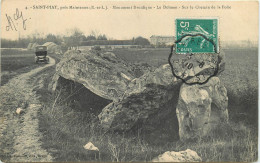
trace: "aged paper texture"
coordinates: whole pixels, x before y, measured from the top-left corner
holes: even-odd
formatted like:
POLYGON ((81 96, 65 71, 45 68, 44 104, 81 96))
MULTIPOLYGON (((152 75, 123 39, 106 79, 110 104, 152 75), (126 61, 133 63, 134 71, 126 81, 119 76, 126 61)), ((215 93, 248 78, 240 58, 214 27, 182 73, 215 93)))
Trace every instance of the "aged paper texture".
POLYGON ((151 162, 253 162, 258 160, 258 70, 259 6, 258 1, 117 1, 27 0, 1 0, 1 39, 0 114, 0 162, 64 162, 68 161, 103 162, 151 162))

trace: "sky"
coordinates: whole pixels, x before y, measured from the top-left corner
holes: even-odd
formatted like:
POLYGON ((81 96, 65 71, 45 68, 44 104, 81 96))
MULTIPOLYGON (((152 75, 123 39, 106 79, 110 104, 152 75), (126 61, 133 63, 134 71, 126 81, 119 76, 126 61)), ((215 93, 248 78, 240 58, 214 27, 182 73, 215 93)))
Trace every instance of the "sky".
POLYGON ((66 34, 69 29, 78 28, 88 36, 93 30, 101 34, 105 34, 108 38, 119 39, 130 39, 134 37, 141 36, 148 38, 153 35, 164 35, 175 36, 175 18, 210 18, 214 17, 219 19, 219 39, 222 41, 236 41, 245 40, 258 41, 258 2, 254 1, 236 2, 217 1, 213 2, 181 2, 177 1, 153 2, 146 1, 140 2, 132 1, 112 1, 110 2, 106 1, 100 2, 90 1, 46 0, 42 1, 36 0, 3 0, 1 3, 1 38, 16 39, 29 36, 37 32, 44 36, 49 33, 56 34, 66 34), (59 7, 68 7, 71 6, 79 6, 83 7, 98 6, 108 7, 108 10, 88 9, 66 9, 60 10, 59 7), (57 6, 56 9, 32 9, 42 5, 49 6, 57 6), (152 7, 152 10, 138 9, 133 9, 134 6, 143 7, 152 7), (113 6, 121 7, 132 6, 132 9, 113 9, 113 6), (176 9, 163 9, 163 6, 170 6, 176 9), (202 8, 210 7, 215 6, 215 9, 202 9, 202 8), (162 8, 157 10, 157 6, 162 8), (194 7, 191 10, 190 6, 194 7), (217 6, 221 7, 218 10, 217 6))

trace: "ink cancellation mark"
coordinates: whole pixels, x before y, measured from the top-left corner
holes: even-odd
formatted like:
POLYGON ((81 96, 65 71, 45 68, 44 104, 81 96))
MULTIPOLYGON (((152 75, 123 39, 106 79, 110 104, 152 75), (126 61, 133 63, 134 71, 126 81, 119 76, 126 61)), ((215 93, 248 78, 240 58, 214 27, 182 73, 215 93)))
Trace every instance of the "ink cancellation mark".
POLYGON ((168 61, 171 67, 173 75, 178 79, 180 79, 185 83, 190 85, 195 84, 204 84, 208 82, 210 78, 217 75, 219 71, 219 67, 222 59, 219 55, 218 38, 218 19, 176 19, 176 31, 175 54, 174 51, 174 47, 172 46, 168 61))

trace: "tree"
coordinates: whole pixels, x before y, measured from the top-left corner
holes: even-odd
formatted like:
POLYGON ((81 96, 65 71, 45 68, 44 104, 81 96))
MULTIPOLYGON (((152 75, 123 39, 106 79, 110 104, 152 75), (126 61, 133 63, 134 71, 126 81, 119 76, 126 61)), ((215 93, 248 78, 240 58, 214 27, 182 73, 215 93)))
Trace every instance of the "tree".
POLYGON ((97 30, 92 30, 90 34, 91 35, 95 37, 95 38, 99 38, 98 37, 100 34, 101 33, 97 30))
POLYGON ((94 35, 90 35, 86 37, 86 41, 92 40, 96 40, 96 37, 94 35))
POLYGON ((44 41, 49 42, 53 42, 57 44, 60 44, 61 42, 61 40, 59 38, 52 34, 48 34, 46 37, 46 40, 44 41))
POLYGON ((75 28, 70 30, 71 31, 71 35, 67 37, 65 37, 65 42, 67 46, 71 49, 71 48, 78 49, 78 47, 83 40, 86 39, 87 39, 83 33, 83 32, 78 29, 79 28, 75 28))
POLYGON ((140 36, 134 39, 134 44, 137 45, 143 45, 141 46, 146 45, 150 45, 150 44, 149 40, 140 36))
POLYGON ((98 40, 107 40, 107 38, 105 34, 101 35, 99 35, 97 39, 98 40))

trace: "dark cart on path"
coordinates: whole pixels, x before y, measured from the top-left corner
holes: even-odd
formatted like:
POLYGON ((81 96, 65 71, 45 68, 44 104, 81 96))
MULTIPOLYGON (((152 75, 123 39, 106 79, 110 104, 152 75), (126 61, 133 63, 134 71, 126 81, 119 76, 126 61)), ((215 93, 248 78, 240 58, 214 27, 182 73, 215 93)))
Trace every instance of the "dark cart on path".
POLYGON ((41 63, 39 62, 45 63, 49 63, 49 57, 47 57, 47 46, 36 46, 35 51, 35 55, 36 55, 35 59, 35 63, 41 63))

